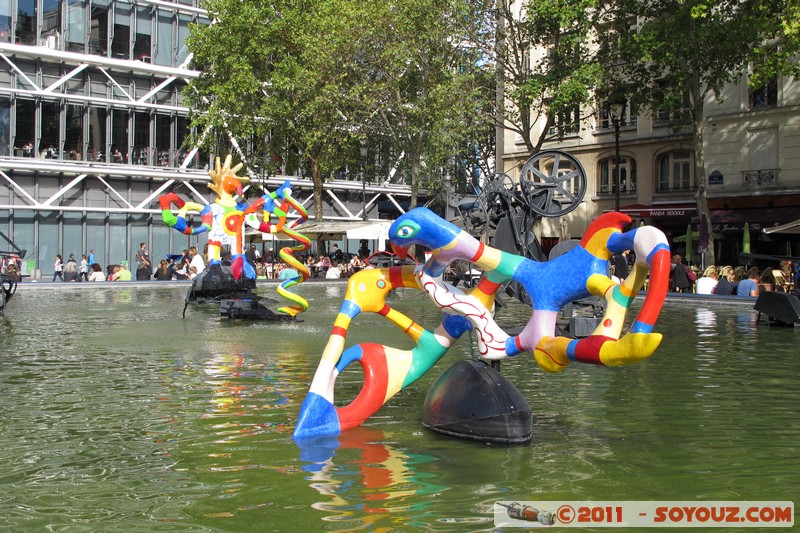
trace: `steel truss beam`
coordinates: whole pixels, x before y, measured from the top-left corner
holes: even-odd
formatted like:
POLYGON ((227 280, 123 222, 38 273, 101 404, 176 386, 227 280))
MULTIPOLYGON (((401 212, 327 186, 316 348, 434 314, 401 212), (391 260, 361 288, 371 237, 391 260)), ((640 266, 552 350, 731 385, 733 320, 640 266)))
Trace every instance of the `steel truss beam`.
MULTIPOLYGON (((0 199, 0 209, 14 211, 56 212, 97 212, 157 215, 161 212, 157 197, 172 190, 178 192, 184 199, 207 205, 213 198, 213 193, 206 190, 210 179, 205 171, 133 165, 121 165, 75 162, 59 162, 26 158, 0 157, 0 184, 6 188, 0 199), (87 190, 100 188, 107 192, 106 206, 90 206, 84 197, 67 199, 69 194, 79 190, 83 196, 87 190), (37 192, 37 180, 29 177, 36 176, 59 177, 62 184, 54 193, 43 196, 37 192), (128 183, 138 182, 149 183, 148 193, 141 201, 129 201, 128 183)), ((368 185, 362 188, 361 182, 337 180, 324 183, 324 192, 327 204, 324 220, 362 221, 362 204, 372 219, 377 219, 377 203, 382 200, 389 200, 401 212, 405 212, 396 198, 410 198, 410 188, 398 185, 368 185)), ((274 190, 289 179, 297 197, 313 219, 313 182, 308 178, 288 176, 274 176, 267 178, 255 178, 251 181, 266 190, 274 190)))
POLYGON ((183 106, 159 104, 158 97, 163 91, 168 91, 175 82, 186 82, 200 75, 199 71, 187 69, 190 57, 178 68, 163 67, 139 61, 124 60, 53 50, 46 47, 0 43, 0 57, 17 75, 20 82, 17 87, 0 87, 0 94, 29 96, 67 101, 98 104, 137 109, 144 109, 188 114, 189 108, 183 106), (114 87, 113 98, 107 98, 60 92, 58 90, 81 72, 94 69, 108 78, 114 87), (47 87, 40 86, 17 65, 17 59, 22 57, 62 63, 72 69, 47 87), (134 97, 108 73, 117 71, 131 72, 163 78, 146 94, 138 99, 134 97))

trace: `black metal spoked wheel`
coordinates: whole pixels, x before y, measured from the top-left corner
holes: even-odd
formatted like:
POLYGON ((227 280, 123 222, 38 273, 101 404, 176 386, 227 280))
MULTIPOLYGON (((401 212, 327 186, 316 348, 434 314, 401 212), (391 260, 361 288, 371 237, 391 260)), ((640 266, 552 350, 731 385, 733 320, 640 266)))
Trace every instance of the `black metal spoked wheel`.
POLYGON ((506 208, 514 194, 515 184, 512 178, 504 173, 496 173, 493 177, 485 182, 475 202, 466 210, 462 212, 462 218, 467 232, 478 239, 487 234, 496 227, 498 219, 505 215, 504 207, 506 208))
POLYGON ((587 185, 586 173, 578 160, 566 152, 555 150, 548 150, 539 152, 530 158, 522 167, 519 182, 522 198, 529 209, 541 216, 551 217, 562 216, 577 208, 586 193, 587 185))

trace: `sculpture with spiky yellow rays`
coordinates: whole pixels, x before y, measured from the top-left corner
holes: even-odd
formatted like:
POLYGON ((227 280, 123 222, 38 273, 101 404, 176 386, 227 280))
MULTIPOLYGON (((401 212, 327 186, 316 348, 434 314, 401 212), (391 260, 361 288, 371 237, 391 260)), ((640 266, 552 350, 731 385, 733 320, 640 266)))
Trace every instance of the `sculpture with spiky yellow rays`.
POLYGON ((232 159, 231 155, 227 155, 223 165, 220 164, 220 157, 215 157, 215 168, 207 172, 213 181, 207 186, 218 195, 217 201, 219 201, 227 196, 225 189, 225 180, 228 179, 229 186, 236 186, 234 180, 238 180, 239 185, 249 183, 250 179, 246 176, 238 176, 237 173, 243 166, 241 162, 231 168, 232 159))
POLYGON ((250 182, 249 177, 237 175, 243 167, 242 163, 233 165, 231 156, 227 155, 222 163, 219 157, 215 158, 214 168, 208 172, 211 179, 208 187, 218 195, 211 205, 185 202, 173 192, 159 198, 163 222, 187 235, 194 235, 208 231, 208 248, 206 254, 208 266, 204 282, 208 280, 208 274, 213 273, 212 277, 224 285, 226 277, 221 271, 221 251, 223 246, 229 246, 231 253, 230 279, 233 286, 247 281, 254 286, 255 269, 247 260, 244 253, 245 224, 261 232, 286 235, 298 242, 296 246, 283 248, 280 252, 282 259, 299 271, 298 277, 284 282, 278 289, 279 294, 295 304, 277 310, 292 317, 308 308, 308 304, 301 296, 286 290, 291 286, 306 280, 309 274, 305 266, 293 257, 293 252, 310 248, 310 241, 293 228, 309 219, 304 207, 292 197, 290 184, 288 180, 275 191, 264 195, 248 205, 243 199, 243 185, 250 182), (185 219, 189 212, 199 214, 202 222, 199 226, 191 227, 185 219), (300 216, 288 225, 286 219, 291 208, 300 216), (173 204, 179 209, 177 216, 170 211, 173 204), (273 224, 270 219, 274 215, 278 222, 273 224))

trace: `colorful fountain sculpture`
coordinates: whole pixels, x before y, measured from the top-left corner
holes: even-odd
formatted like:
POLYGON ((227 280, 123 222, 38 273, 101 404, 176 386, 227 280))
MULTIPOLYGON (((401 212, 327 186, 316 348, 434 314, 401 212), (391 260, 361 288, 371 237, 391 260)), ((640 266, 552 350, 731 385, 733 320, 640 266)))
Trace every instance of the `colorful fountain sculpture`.
MULTIPOLYGON (((613 366, 644 360, 654 352, 663 337, 652 330, 666 297, 671 257, 665 234, 653 227, 644 226, 628 231, 622 231, 632 221, 627 215, 615 212, 603 214, 591 223, 578 247, 548 262, 540 262, 488 246, 426 208, 416 208, 398 218, 390 228, 390 241, 396 252, 402 255, 411 244, 427 247, 432 253, 426 264, 361 271, 349 279, 346 293, 308 393, 301 408, 293 436, 300 442, 310 437, 333 436, 363 423, 401 390, 409 386, 432 367, 465 332, 472 330, 476 334, 480 359, 487 361, 498 361, 530 352, 541 369, 557 373, 573 362, 613 366), (556 335, 556 320, 559 310, 568 302, 591 295, 603 298, 606 303, 605 314, 592 335, 579 339, 556 335), (414 343, 413 349, 405 350, 376 343, 363 343, 345 348, 346 335, 353 320, 362 312, 377 313, 401 329, 414 343), (532 314, 520 334, 507 334, 494 320, 495 295, 504 283, 513 281, 522 285, 532 300, 532 314), (441 324, 431 332, 387 303, 387 295, 398 287, 423 290, 443 313, 441 324), (341 408, 334 405, 334 387, 338 375, 351 363, 358 362, 364 371, 364 385, 354 400, 341 408), (442 281, 446 267, 455 260, 465 260, 479 267, 484 273, 475 287, 464 291, 442 281), (611 254, 633 249, 637 261, 628 277, 618 284, 608 276, 611 254), (637 293, 642 289, 649 274, 649 286, 639 312, 628 331, 623 335, 624 318, 637 293)), ((523 433, 481 433, 480 421, 473 421, 459 428, 429 427, 442 433, 480 440, 516 442, 531 438, 523 433)), ((480 376, 465 383, 463 369, 450 381, 469 394, 472 383, 487 381, 480 376)), ((429 403, 440 410, 448 395, 437 382, 429 403)), ((485 401, 476 390, 473 402, 485 401)))
POLYGON ((307 250, 311 241, 294 228, 308 220, 307 211, 293 196, 289 179, 275 191, 264 195, 249 204, 242 200, 243 187, 250 179, 236 174, 244 166, 240 163, 232 167, 232 159, 229 154, 222 165, 217 157, 214 169, 209 171, 211 182, 208 187, 218 195, 213 203, 206 205, 184 201, 174 192, 159 197, 164 223, 188 236, 208 232, 207 268, 195 278, 186 299, 187 303, 194 302, 203 303, 211 301, 220 302, 223 313, 233 318, 253 318, 276 320, 294 317, 308 309, 308 301, 288 289, 308 279, 309 270, 293 256, 295 252, 307 250), (245 256, 245 225, 262 233, 273 234, 296 241, 297 245, 282 248, 279 253, 282 260, 297 271, 298 275, 285 280, 279 286, 276 292, 292 303, 277 309, 277 315, 260 303, 261 299, 252 292, 255 287, 256 272, 245 256), (229 246, 231 253, 230 265, 223 264, 221 254, 223 246, 229 246), (200 215, 200 223, 194 226, 189 225, 186 216, 192 213, 200 215), (289 223, 286 218, 293 208, 299 216, 289 223), (178 208, 177 216, 171 211, 173 205, 178 208))

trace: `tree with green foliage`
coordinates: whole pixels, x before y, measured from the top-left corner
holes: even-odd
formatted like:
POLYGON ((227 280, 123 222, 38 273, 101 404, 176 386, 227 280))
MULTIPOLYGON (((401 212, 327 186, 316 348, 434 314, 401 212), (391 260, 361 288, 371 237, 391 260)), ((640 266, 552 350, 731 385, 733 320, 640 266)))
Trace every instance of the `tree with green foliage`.
POLYGON ((229 132, 237 139, 251 139, 250 149, 241 148, 249 168, 274 166, 274 155, 296 152, 308 161, 314 185, 316 217, 322 214, 322 190, 325 176, 338 167, 359 165, 359 145, 368 139, 381 139, 367 148, 374 155, 380 154, 383 169, 391 159, 407 164, 414 207, 421 184, 434 185, 444 162, 452 157, 459 144, 476 136, 481 125, 475 122, 480 93, 488 90, 481 82, 480 52, 462 44, 481 26, 474 24, 474 11, 470 0, 405 0, 391 3, 380 0, 253 1, 211 0, 206 5, 214 22, 208 27, 193 26, 188 43, 202 76, 191 82, 186 94, 193 112, 193 123, 201 131, 229 132))
POLYGON ((561 138, 576 128, 583 117, 582 112, 593 100, 594 89, 600 82, 603 70, 590 39, 601 12, 601 3, 595 0, 555 0, 544 2, 532 0, 498 0, 491 11, 496 27, 492 58, 497 72, 497 88, 501 92, 496 117, 501 127, 516 134, 525 143, 527 155, 536 154, 546 140, 561 138))
POLYGON ((350 33, 367 15, 356 2, 341 0, 317 0, 310 2, 279 0, 269 2, 229 0, 210 0, 206 5, 213 22, 207 26, 192 26, 188 41, 196 66, 203 74, 191 82, 185 93, 191 108, 193 124, 201 131, 207 130, 229 132, 235 139, 250 140, 240 148, 247 167, 273 169, 279 157, 295 152, 308 161, 314 186, 314 204, 317 219, 323 212, 322 194, 325 177, 331 169, 343 163, 344 147, 353 143, 355 129, 348 119, 358 91, 352 82, 350 63, 341 59, 357 56, 350 33))
POLYGON ((481 101, 479 97, 486 94, 486 87, 481 85, 481 52, 468 44, 475 31, 480 31, 472 3, 467 0, 408 0, 393 2, 377 1, 368 2, 374 29, 363 38, 356 34, 353 38, 364 42, 360 48, 366 66, 363 79, 364 103, 360 121, 368 132, 378 132, 392 143, 398 153, 402 153, 410 176, 412 209, 416 204, 420 186, 436 189, 441 185, 442 168, 454 155, 460 145, 471 138, 476 130, 475 119, 481 101))
MULTIPOLYGON (((708 181, 705 170, 704 151, 704 107, 707 101, 721 97, 723 88, 742 79, 753 65, 761 74, 750 79, 755 84, 781 69, 790 68, 787 59, 797 51, 796 42, 784 31, 786 19, 786 2, 766 0, 623 0, 616 4, 616 28, 619 38, 614 53, 619 60, 615 65, 619 83, 628 88, 637 88, 627 97, 652 113, 671 113, 673 128, 691 128, 694 140, 695 156, 696 201, 699 214, 705 216, 708 234, 713 240, 712 223, 707 200, 708 181)), ((713 241, 709 248, 711 265, 715 262, 713 241)))

